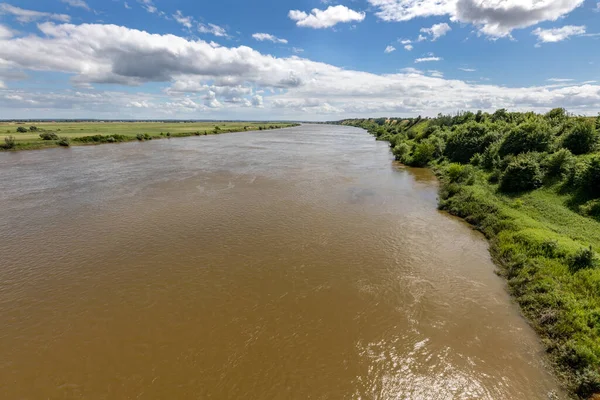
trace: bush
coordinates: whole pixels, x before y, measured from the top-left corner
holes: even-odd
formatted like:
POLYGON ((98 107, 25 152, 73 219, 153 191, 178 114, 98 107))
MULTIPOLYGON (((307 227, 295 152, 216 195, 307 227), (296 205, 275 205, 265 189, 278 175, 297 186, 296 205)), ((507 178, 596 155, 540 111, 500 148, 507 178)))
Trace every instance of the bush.
POLYGON ((417 145, 413 153, 412 165, 414 166, 421 167, 425 166, 431 161, 433 161, 436 148, 432 143, 426 141, 417 145))
POLYGON ((543 174, 536 156, 533 154, 521 154, 513 159, 506 168, 500 179, 500 190, 504 192, 518 192, 536 189, 542 185, 543 174))
POLYGON ((70 146, 70 139, 67 137, 61 137, 57 142, 57 143, 59 146, 68 147, 70 146))
POLYGON ((29 130, 33 132, 33 131, 37 131, 39 129, 35 126, 30 126, 29 130))
POLYGON ((589 248, 585 248, 581 249, 574 255, 570 257, 569 264, 570 269, 574 272, 584 269, 588 269, 596 267, 597 263, 596 257, 594 252, 591 246, 589 248))
POLYGON ((596 156, 590 160, 588 165, 585 169, 578 183, 582 186, 582 188, 590 194, 595 197, 600 197, 600 156, 596 156))
POLYGON ((475 179, 475 169, 470 165, 464 165, 456 163, 451 163, 445 170, 445 177, 449 183, 465 183, 469 185, 474 183, 475 179))
POLYGON ((59 138, 57 134, 52 132, 44 132, 39 135, 42 140, 58 140, 59 138))
POLYGON ((7 149, 13 149, 16 145, 16 141, 14 137, 15 136, 8 136, 4 138, 4 142, 5 142, 2 148, 7 149))
POLYGON ((553 135, 550 126, 546 123, 539 121, 531 121, 520 124, 512 129, 505 138, 499 149, 499 154, 503 157, 510 154, 515 155, 530 152, 543 152, 548 151, 552 142, 553 135))
POLYGON ((24 127, 21 126, 16 129, 16 132, 21 133, 25 133, 29 131, 24 127))
POLYGON ((575 159, 569 150, 565 149, 561 149, 548 157, 544 164, 546 171, 546 176, 551 178, 561 176, 567 176, 573 168, 575 163, 575 159))
POLYGON ((140 141, 143 141, 145 139, 144 134, 139 133, 139 134, 136 135, 136 139, 140 141))
POLYGON ((589 153, 593 151, 598 141, 598 134, 592 122, 587 120, 585 121, 579 121, 565 137, 563 140, 562 146, 570 150, 573 154, 577 155, 589 153))
POLYGON ((477 123, 473 121, 459 127, 447 138, 445 153, 451 161, 467 164, 476 153, 482 153, 489 145, 495 141, 495 134, 488 134, 489 129, 488 125, 477 123))
POLYGON ((407 143, 400 143, 400 144, 395 147, 394 146, 393 153, 394 155, 396 160, 401 162, 405 164, 410 164, 411 162, 410 158, 411 148, 407 143))

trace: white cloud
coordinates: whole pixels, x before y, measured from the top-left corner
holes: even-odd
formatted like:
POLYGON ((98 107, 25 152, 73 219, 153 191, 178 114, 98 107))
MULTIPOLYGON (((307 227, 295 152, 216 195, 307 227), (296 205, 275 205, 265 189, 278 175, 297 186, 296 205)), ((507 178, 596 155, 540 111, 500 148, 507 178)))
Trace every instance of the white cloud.
POLYGON ((553 82, 561 83, 574 81, 574 79, 566 78, 550 78, 546 81, 553 82))
POLYGON ((396 48, 390 45, 389 45, 385 48, 384 53, 390 53, 395 51, 396 49, 396 48))
POLYGON ((443 59, 440 57, 438 57, 431 53, 428 53, 427 57, 418 58, 414 61, 415 63, 430 62, 435 62, 440 61, 443 59))
POLYGON ((292 47, 292 51, 297 54, 304 52, 304 49, 295 47, 292 47))
POLYGON ((476 72, 476 69, 471 68, 467 68, 461 67, 457 69, 464 71, 465 72, 476 72))
POLYGON ((177 22, 182 25, 187 29, 191 29, 193 25, 193 18, 189 16, 184 16, 180 10, 177 10, 175 14, 172 15, 176 22, 177 22))
POLYGON ((371 5, 377 7, 376 16, 385 21, 407 21, 419 17, 440 16, 449 15, 453 21, 473 24, 484 34, 496 38, 509 36, 512 30, 529 27, 543 21, 554 21, 566 15, 583 4, 585 0, 368 0, 371 5))
POLYGON ((142 4, 142 6, 147 12, 151 13, 155 13, 158 11, 157 7, 155 7, 152 0, 138 0, 138 2, 142 4))
POLYGON ((346 23, 355 21, 360 22, 364 20, 365 16, 365 12, 358 12, 341 5, 329 6, 326 10, 312 9, 310 14, 299 10, 290 10, 288 14, 289 18, 295 21, 297 26, 319 29, 332 27, 339 23, 346 23))
POLYGON ((596 7, 594 9, 595 12, 600 12, 600 3, 599 1, 596 5, 596 7))
POLYGON ((443 78, 444 74, 440 71, 436 70, 428 70, 428 73, 433 77, 439 78, 443 78))
POLYGON ((548 29, 537 28, 531 32, 538 38, 538 43, 550 43, 559 42, 567 39, 572 36, 578 36, 582 35, 586 33, 586 26, 578 26, 568 25, 560 28, 556 28, 548 29))
POLYGON ((74 7, 82 8, 88 11, 91 11, 91 9, 85 1, 81 0, 61 0, 62 2, 74 7))
POLYGON ((263 106, 263 98, 262 96, 257 94, 258 95, 254 95, 251 100, 251 103, 253 106, 262 108, 263 106))
POLYGON ((13 37, 13 31, 9 28, 5 26, 0 24, 0 39, 5 39, 13 37))
POLYGON ((431 40, 434 41, 441 37, 445 35, 450 31, 451 31, 451 27, 446 23, 438 23, 440 24, 435 24, 430 28, 422 28, 421 27, 420 32, 428 34, 431 36, 431 40))
POLYGON ((207 24, 199 23, 198 26, 198 31, 201 33, 211 34, 218 37, 227 37, 229 36, 226 31, 226 29, 219 26, 211 23, 207 24))
POLYGON ((414 47, 412 46, 414 45, 408 44, 404 46, 404 49, 408 51, 412 51, 414 47))
POLYGON ((0 89, 4 89, 6 87, 3 81, 0 80, 0 89))
MULTIPOLYGON (((0 101, 0 116, 4 118, 31 115, 31 109, 36 109, 36 115, 57 117, 114 116, 131 115, 138 118, 154 118, 158 115, 190 117, 205 113, 206 117, 229 116, 263 118, 303 118, 326 114, 328 118, 377 116, 401 113, 408 115, 433 115, 461 110, 493 110, 497 108, 523 109, 543 112, 555 107, 564 107, 575 113, 595 115, 600 107, 600 85, 591 82, 578 84, 513 87, 443 78, 438 71, 431 70, 425 73, 413 68, 390 74, 379 74, 345 69, 295 56, 281 58, 262 54, 248 47, 215 47, 203 40, 191 40, 173 35, 155 34, 113 25, 87 24, 78 25, 46 23, 39 24, 40 33, 25 36, 0 38, 0 65, 10 65, 13 69, 53 71, 69 74, 78 84, 107 83, 126 85, 142 85, 147 82, 171 83, 171 88, 161 93, 144 93, 139 90, 105 91, 102 85, 95 85, 95 90, 75 89, 54 90, 4 89, 0 101), (254 97, 263 91, 272 93, 260 101, 254 97), (253 114, 243 114, 249 105, 254 105, 253 114), (133 106, 135 101, 143 107, 133 106)), ((433 55, 426 55, 427 59, 438 59, 433 55)))
POLYGON ((261 41, 270 41, 274 43, 279 43, 286 44, 289 42, 285 39, 279 38, 273 35, 266 33, 255 33, 251 36, 256 40, 261 41))
POLYGON ((124 2, 124 7, 127 9, 131 9, 132 7, 126 2, 124 2))
POLYGON ((398 39, 399 42, 403 45, 411 44, 412 42, 412 40, 408 39, 398 39))
POLYGON ((420 34, 419 35, 416 41, 416 42, 420 42, 428 40, 426 39, 428 38, 420 34))
POLYGON ((59 14, 29 10, 24 9, 5 3, 0 3, 0 15, 5 14, 9 14, 15 16, 18 22, 27 23, 35 21, 42 19, 51 19, 62 22, 70 22, 70 16, 63 14, 59 14))

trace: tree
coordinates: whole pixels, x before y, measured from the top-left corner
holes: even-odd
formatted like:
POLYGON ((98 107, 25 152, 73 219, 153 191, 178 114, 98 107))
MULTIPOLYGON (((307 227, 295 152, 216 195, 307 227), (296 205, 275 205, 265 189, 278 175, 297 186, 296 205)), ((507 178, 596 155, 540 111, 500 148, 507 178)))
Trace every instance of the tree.
POLYGON ((565 137, 562 144, 566 148, 570 150, 573 154, 577 155, 589 153, 593 151, 595 146, 598 141, 598 134, 592 122, 587 120, 579 121, 565 137))
POLYGON ((543 174, 535 155, 530 153, 531 154, 521 154, 509 163, 500 180, 500 190, 504 192, 520 192, 535 189, 541 186, 543 181, 543 174))
POLYGON ((24 127, 21 126, 17 128, 16 131, 16 132, 21 133, 26 133, 28 130, 24 127))
POLYGON ((473 121, 457 127, 456 131, 449 136, 446 144, 445 153, 451 161, 467 164, 475 154, 483 152, 495 139, 494 134, 489 134, 489 128, 487 124, 480 124, 473 121))
POLYGON ((517 126, 512 129, 505 138, 498 153, 503 157, 510 154, 516 155, 529 152, 543 152, 548 151, 552 142, 553 135, 550 126, 546 123, 542 121, 528 121, 517 126))

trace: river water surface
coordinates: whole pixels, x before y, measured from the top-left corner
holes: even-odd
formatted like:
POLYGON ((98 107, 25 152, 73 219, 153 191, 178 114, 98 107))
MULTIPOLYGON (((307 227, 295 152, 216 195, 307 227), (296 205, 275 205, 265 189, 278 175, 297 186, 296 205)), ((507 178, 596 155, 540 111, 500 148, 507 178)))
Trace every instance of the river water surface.
POLYGON ((509 297, 502 279, 495 275, 485 240, 463 223, 436 210, 436 181, 428 171, 404 169, 394 165, 388 147, 359 128, 307 125, 290 129, 144 142, 0 154, 0 399, 547 399, 557 386, 545 365, 540 343, 509 297))

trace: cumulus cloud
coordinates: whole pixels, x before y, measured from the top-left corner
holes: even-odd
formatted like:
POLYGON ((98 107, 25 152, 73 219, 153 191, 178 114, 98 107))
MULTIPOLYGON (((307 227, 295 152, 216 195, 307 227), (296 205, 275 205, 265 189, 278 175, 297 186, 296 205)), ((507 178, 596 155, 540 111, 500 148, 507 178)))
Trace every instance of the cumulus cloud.
POLYGON ((445 35, 450 31, 451 31, 451 27, 446 23, 440 23, 438 24, 434 24, 432 27, 428 28, 422 28, 421 27, 420 32, 425 33, 430 35, 432 41, 436 41, 439 38, 445 35))
POLYGON ((404 49, 408 51, 412 51, 413 49, 413 45, 409 44, 408 44, 404 46, 404 49))
POLYGON ((583 4, 585 0, 442 0, 368 0, 371 5, 377 8, 376 16, 385 21, 407 21, 419 17, 440 16, 449 15, 453 21, 473 24, 484 34, 496 38, 509 36, 512 30, 532 26, 543 21, 555 21, 559 18, 564 16, 583 4))
POLYGON ((70 22, 70 16, 64 14, 60 14, 36 11, 23 9, 6 3, 0 3, 0 15, 5 14, 14 15, 18 22, 26 23, 33 22, 42 19, 50 19, 62 22, 70 22))
POLYGON ((289 42, 285 39, 279 38, 273 35, 266 33, 255 33, 251 36, 256 40, 261 41, 270 41, 274 43, 279 43, 286 44, 289 42))
POLYGON ((211 34, 218 37, 226 37, 230 36, 227 33, 226 29, 214 24, 210 23, 209 24, 199 23, 198 26, 198 32, 202 33, 211 34))
POLYGON ((87 11, 91 11, 91 9, 85 1, 81 0, 61 0, 62 2, 67 4, 73 7, 81 8, 87 10, 87 11))
POLYGON ((559 42, 567 39, 572 36, 578 36, 586 34, 586 26, 578 26, 568 25, 560 28, 556 28, 548 29, 537 28, 531 32, 533 35, 537 36, 538 40, 537 47, 541 43, 550 43, 559 42))
MULTIPOLYGON (((443 78, 438 71, 429 70, 426 74, 413 68, 389 74, 378 74, 346 69, 296 56, 281 58, 263 54, 245 46, 234 47, 214 46, 202 40, 191 40, 173 35, 155 34, 113 25, 87 24, 77 25, 46 22, 39 24, 40 34, 0 37, 0 64, 16 69, 53 71, 71 74, 75 83, 113 83, 125 85, 142 85, 146 82, 171 83, 171 88, 159 94, 103 91, 102 85, 91 91, 66 89, 54 91, 17 90, 5 89, 0 97, 0 115, 17 115, 15 110, 38 109, 53 116, 118 115, 125 110, 150 117, 164 112, 170 115, 193 116, 205 111, 211 117, 230 110, 238 116, 248 105, 256 107, 253 115, 265 118, 298 117, 324 114, 328 117, 373 116, 403 113, 407 115, 435 115, 439 112, 474 109, 491 110, 503 108, 545 111, 554 107, 565 107, 574 113, 595 115, 600 107, 600 85, 593 83, 511 87, 443 78), (258 93, 270 93, 263 97, 258 93)), ((424 59, 431 61, 439 58, 428 54, 424 59)))
POLYGON ((396 48, 390 45, 389 45, 385 48, 384 53, 390 53, 395 51, 396 49, 396 48))
POLYGON ((440 71, 436 70, 428 70, 427 72, 433 77, 439 78, 443 78, 444 74, 440 71))
POLYGON ((180 10, 177 10, 175 14, 172 15, 176 22, 188 29, 191 29, 193 25, 193 18, 189 16, 184 16, 180 10))
POLYGON ((330 6, 325 10, 321 10, 316 8, 311 10, 310 14, 299 10, 290 10, 288 14, 289 18, 295 21, 297 26, 317 29, 328 28, 332 27, 339 23, 358 22, 364 21, 365 13, 355 11, 343 5, 338 5, 336 6, 330 6))

